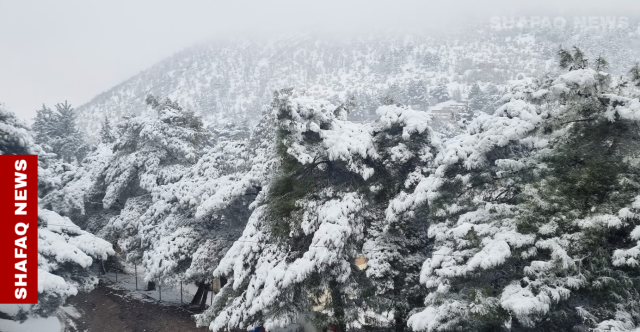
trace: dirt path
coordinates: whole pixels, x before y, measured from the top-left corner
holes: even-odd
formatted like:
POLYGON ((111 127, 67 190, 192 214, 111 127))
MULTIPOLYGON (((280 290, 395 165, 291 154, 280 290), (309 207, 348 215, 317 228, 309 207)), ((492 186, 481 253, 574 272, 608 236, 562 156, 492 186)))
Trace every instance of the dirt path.
POLYGON ((193 313, 181 307, 162 305, 156 302, 142 300, 133 298, 124 291, 110 288, 101 282, 91 293, 80 293, 76 296, 70 297, 67 303, 77 309, 82 315, 76 318, 67 315, 66 330, 70 332, 82 331, 97 332, 175 332, 208 331, 208 328, 196 328, 195 323, 190 317, 193 313))

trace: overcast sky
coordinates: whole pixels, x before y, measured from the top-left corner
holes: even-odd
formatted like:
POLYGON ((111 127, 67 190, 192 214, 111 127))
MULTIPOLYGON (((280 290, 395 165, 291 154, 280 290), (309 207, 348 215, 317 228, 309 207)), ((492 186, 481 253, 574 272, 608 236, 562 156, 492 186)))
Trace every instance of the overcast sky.
POLYGON ((366 1, 330 0, 313 1, 297 0, 244 1, 164 0, 50 0, 35 1, 23 0, 0 0, 0 100, 21 117, 29 120, 43 103, 50 105, 66 100, 77 106, 170 55, 188 46, 211 39, 250 33, 275 34, 287 31, 321 30, 355 32, 378 30, 466 24, 473 16, 481 19, 493 16, 533 14, 543 15, 627 15, 640 12, 638 0, 618 1, 567 0, 521 1, 445 1, 390 1, 370 0, 366 1))

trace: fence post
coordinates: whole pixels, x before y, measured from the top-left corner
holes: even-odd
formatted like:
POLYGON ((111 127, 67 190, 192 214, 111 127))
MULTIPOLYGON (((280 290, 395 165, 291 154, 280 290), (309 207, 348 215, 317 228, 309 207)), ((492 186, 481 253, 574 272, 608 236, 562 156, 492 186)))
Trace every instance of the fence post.
POLYGON ((135 283, 136 291, 138 290, 138 286, 137 273, 137 264, 134 264, 135 274, 135 283))
POLYGON ((159 297, 159 301, 161 301, 161 286, 158 282, 159 297))
POLYGON ((181 305, 183 302, 183 284, 181 280, 180 285, 180 291, 181 301, 181 305))

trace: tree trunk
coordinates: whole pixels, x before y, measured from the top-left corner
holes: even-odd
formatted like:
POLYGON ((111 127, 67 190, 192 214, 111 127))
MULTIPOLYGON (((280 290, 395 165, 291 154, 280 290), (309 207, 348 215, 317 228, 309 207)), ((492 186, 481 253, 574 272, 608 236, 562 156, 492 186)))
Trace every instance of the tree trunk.
POLYGON ((98 268, 99 266, 99 274, 103 274, 103 275, 107 273, 106 269, 104 265, 104 261, 102 260, 101 259, 98 268))
POLYGON ((407 329, 407 325, 405 319, 407 313, 404 307, 396 306, 395 307, 394 319, 395 321, 395 332, 403 332, 407 329))
POLYGON ((201 298, 204 292, 205 286, 204 281, 201 281, 198 286, 198 289, 192 300, 190 304, 193 305, 197 305, 201 302, 201 298))
POLYGON ((335 318, 337 322, 336 324, 338 328, 338 331, 342 332, 346 331, 345 313, 344 308, 344 303, 342 298, 342 294, 340 292, 338 288, 338 283, 332 280, 329 284, 330 288, 331 300, 335 318))
POLYGON ((209 290, 210 288, 210 284, 204 284, 203 292, 202 297, 200 304, 200 308, 204 309, 205 308, 208 295, 209 290))

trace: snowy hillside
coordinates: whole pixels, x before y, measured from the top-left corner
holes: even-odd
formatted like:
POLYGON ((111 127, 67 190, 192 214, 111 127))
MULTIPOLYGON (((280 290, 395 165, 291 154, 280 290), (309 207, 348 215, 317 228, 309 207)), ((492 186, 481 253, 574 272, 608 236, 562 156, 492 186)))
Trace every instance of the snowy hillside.
POLYGON ((119 123, 122 116, 138 114, 146 110, 145 97, 150 94, 171 99, 203 116, 207 124, 222 125, 230 122, 256 125, 259 114, 271 100, 273 91, 287 87, 294 87, 312 97, 327 99, 337 105, 349 101, 357 106, 349 117, 353 119, 373 118, 375 109, 389 99, 399 104, 424 106, 433 100, 424 100, 424 93, 440 83, 446 84, 454 99, 464 99, 472 83, 481 82, 503 86, 508 80, 523 76, 542 76, 555 70, 553 58, 558 46, 580 45, 590 57, 604 55, 612 64, 612 73, 621 73, 631 66, 631 60, 640 54, 640 39, 637 33, 597 32, 548 29, 524 30, 520 29, 494 30, 486 26, 476 26, 462 32, 435 37, 420 34, 359 37, 339 40, 330 36, 312 35, 295 35, 267 40, 233 40, 200 45, 184 50, 146 70, 77 108, 80 128, 95 141, 104 115, 119 123))

